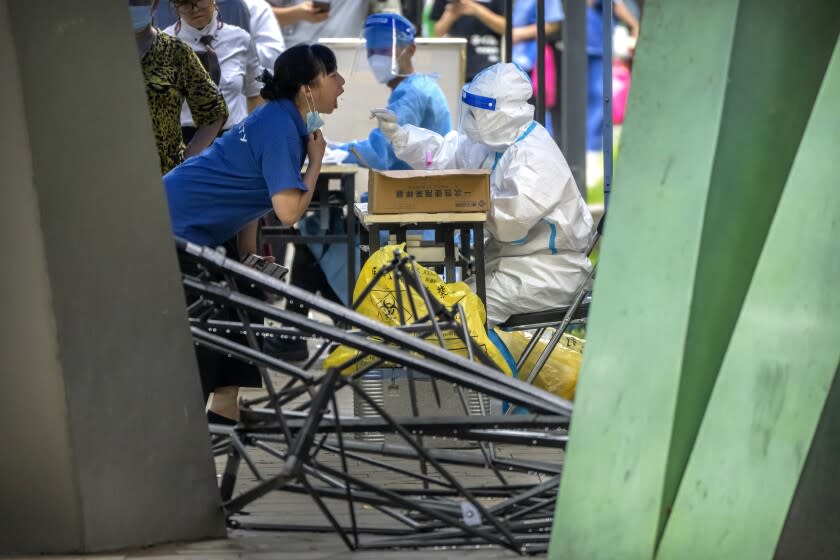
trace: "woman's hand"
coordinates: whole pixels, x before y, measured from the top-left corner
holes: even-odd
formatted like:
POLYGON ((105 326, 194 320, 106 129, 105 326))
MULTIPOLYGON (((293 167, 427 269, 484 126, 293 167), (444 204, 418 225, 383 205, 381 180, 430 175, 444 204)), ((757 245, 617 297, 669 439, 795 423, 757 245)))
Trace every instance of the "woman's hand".
POLYGON ((311 1, 308 0, 297 5, 297 9, 299 10, 299 19, 305 21, 312 23, 317 23, 322 22, 329 18, 330 12, 328 11, 322 11, 315 7, 311 1))
POLYGON ((467 16, 477 16, 477 6, 474 0, 458 0, 457 4, 457 8, 456 12, 460 15, 467 16))
POLYGON ((327 144, 322 132, 321 132, 320 128, 309 135, 307 145, 307 154, 309 158, 309 165, 320 165, 324 156, 327 144))

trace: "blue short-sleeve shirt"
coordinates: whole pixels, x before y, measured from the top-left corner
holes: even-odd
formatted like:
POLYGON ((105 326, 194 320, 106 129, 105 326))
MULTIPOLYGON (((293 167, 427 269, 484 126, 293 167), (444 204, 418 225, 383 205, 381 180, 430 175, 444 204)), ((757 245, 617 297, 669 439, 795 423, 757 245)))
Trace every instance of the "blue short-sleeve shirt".
MULTIPOLYGON (((445 96, 438 83, 436 78, 425 74, 415 73, 402 80, 394 89, 389 98, 387 107, 397 115, 397 122, 401 125, 411 124, 444 135, 451 130, 451 117, 445 96)), ((383 170, 403 170, 412 169, 409 165, 397 158, 390 143, 378 128, 374 128, 367 139, 353 141, 338 147, 348 152, 352 147, 363 157, 364 163, 374 169, 383 170)), ((360 163, 352 152, 344 159, 345 163, 360 163)))
MULTIPOLYGON (((512 55, 513 61, 529 73, 536 63, 537 51, 536 39, 513 44, 512 55)), ((520 27, 533 24, 537 22, 536 9, 536 0, 516 0, 513 6, 512 23, 513 27, 520 27)), ((564 21, 564 13, 560 0, 545 0, 545 20, 548 23, 564 21)))
POLYGON ((306 191, 308 186, 302 181, 301 170, 306 152, 307 132, 303 119, 294 104, 288 100, 270 101, 258 108, 242 122, 226 132, 201 154, 190 158, 163 177, 174 234, 195 243, 212 246, 221 244, 231 238, 247 224, 272 210, 271 195, 286 189, 295 188, 306 191))
MULTIPOLYGON (((603 0, 595 0, 592 6, 587 6, 587 54, 593 56, 603 56, 603 0)), ((624 3, 624 0, 614 0, 614 4, 624 3)))

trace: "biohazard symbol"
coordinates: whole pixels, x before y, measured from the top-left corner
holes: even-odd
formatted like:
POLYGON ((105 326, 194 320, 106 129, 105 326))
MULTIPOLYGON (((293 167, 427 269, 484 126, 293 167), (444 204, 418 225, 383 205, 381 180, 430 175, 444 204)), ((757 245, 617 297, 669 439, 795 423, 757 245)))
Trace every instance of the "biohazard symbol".
POLYGON ((447 296, 447 292, 446 285, 441 283, 439 283, 436 289, 437 293, 440 298, 444 298, 447 296))
MULTIPOLYGON (((372 290, 371 297, 376 303, 378 310, 379 320, 386 324, 399 325, 400 319, 398 304, 394 292, 390 290, 372 290)), ((411 323, 414 318, 409 305, 403 304, 403 315, 407 323, 411 323)), ((403 299, 404 304, 406 299, 403 299)))
POLYGON ((380 318, 383 322, 390 323, 398 321, 398 310, 395 297, 391 292, 386 297, 382 298, 378 303, 380 318))

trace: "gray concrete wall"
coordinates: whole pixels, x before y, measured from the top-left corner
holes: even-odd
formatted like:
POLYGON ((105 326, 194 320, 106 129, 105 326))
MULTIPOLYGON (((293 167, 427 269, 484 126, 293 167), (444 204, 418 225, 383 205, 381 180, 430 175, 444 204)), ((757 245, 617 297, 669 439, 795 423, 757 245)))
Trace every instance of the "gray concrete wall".
POLYGON ((0 553, 25 552, 94 551, 224 534, 191 340, 188 333, 171 231, 126 3, 110 0, 70 3, 41 0, 0 0, 0 109, 4 125, 0 131, 0 257, 4 261, 0 294, 0 441, 5 442, 0 477, 0 553))
POLYGON ((51 293, 38 209, 38 195, 34 188, 27 131, 22 109, 22 99, 5 0, 0 0, 0 76, 0 122, 4 123, 0 137, 0 244, 3 263, 0 278, 0 425, 4 450, 0 462, 0 549, 7 551, 20 549, 35 550, 42 536, 25 528, 41 525, 51 528, 53 542, 61 548, 80 542, 81 526, 75 515, 79 500, 72 458, 70 434, 66 421, 67 413, 55 321, 51 307, 51 293))

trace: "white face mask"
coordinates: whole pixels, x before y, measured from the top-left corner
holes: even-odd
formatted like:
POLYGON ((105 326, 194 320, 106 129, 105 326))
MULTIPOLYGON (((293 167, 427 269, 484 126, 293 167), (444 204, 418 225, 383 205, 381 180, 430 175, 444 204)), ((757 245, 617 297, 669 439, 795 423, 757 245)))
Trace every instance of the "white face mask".
POLYGON ((392 69, 392 57, 387 55, 380 55, 376 54, 368 57, 368 63, 377 82, 385 84, 397 76, 392 69))

